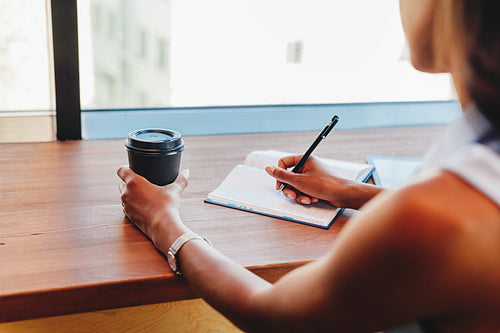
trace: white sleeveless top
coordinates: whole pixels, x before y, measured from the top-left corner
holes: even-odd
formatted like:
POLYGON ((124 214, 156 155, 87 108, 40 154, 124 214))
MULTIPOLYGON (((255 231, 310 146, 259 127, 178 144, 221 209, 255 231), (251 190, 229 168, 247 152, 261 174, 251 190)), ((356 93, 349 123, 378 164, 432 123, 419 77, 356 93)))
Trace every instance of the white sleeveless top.
MULTIPOLYGON (((434 144, 425 156, 421 167, 413 179, 416 180, 427 173, 439 170, 446 170, 453 173, 487 196, 500 207, 500 132, 494 130, 492 126, 478 110, 474 105, 464 111, 461 118, 447 129, 441 139, 434 144)), ((386 333, 422 333, 435 331, 427 325, 432 323, 420 321, 406 326, 390 330, 386 333)))
POLYGON ((446 170, 455 174, 484 194, 500 206, 500 133, 494 131, 492 126, 477 109, 474 105, 465 110, 461 118, 447 129, 443 136, 427 153, 417 176, 436 170, 446 170))

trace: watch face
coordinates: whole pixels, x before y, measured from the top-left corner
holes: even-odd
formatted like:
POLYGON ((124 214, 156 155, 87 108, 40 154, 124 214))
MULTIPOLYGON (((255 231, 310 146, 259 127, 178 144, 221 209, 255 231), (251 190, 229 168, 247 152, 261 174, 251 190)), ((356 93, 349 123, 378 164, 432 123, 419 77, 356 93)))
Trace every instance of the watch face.
POLYGON ((167 260, 171 268, 174 272, 177 272, 177 265, 175 255, 170 251, 168 251, 167 254, 167 260))

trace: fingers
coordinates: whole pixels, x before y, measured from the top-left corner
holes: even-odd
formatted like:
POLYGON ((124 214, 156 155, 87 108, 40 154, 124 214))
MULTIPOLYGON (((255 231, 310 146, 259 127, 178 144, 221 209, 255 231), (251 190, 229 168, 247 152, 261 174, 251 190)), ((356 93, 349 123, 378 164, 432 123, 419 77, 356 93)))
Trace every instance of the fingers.
POLYGON ((181 176, 182 174, 184 178, 188 180, 189 180, 190 175, 190 171, 189 169, 185 169, 181 171, 181 176))
POLYGON ((291 176, 296 176, 297 174, 292 173, 284 169, 275 167, 273 166, 265 166, 265 171, 270 175, 276 179, 282 182, 287 183, 291 180, 291 176))
POLYGON ((311 198, 307 196, 299 195, 296 199, 297 202, 305 205, 309 205, 313 202, 311 202, 311 198))
POLYGON ((179 187, 179 191, 184 191, 184 190, 187 186, 189 182, 190 171, 187 169, 181 171, 176 179, 173 184, 177 185, 179 187))
POLYGON ((302 204, 309 205, 314 204, 320 201, 316 198, 305 195, 298 195, 296 199, 297 202, 302 204))
POLYGON ((135 175, 135 173, 127 166, 122 166, 117 170, 117 174, 123 182, 128 183, 132 177, 133 178, 135 175))
MULTIPOLYGON (((294 156, 289 156, 282 158, 278 161, 278 167, 282 169, 286 170, 293 167, 298 163, 302 156, 303 155, 292 155, 294 156)), ((276 190, 280 189, 282 182, 278 179, 276 183, 276 190)), ((270 173, 273 177, 274 175, 270 173)))
MULTIPOLYGON (((293 177, 301 176, 300 174, 296 174, 289 171, 283 169, 270 166, 267 166, 265 169, 267 173, 278 180, 276 189, 278 189, 281 182, 288 184, 292 184, 293 177)), ((307 205, 313 204, 318 202, 319 200, 316 198, 308 196, 296 191, 295 189, 289 187, 285 187, 282 192, 287 197, 295 200, 299 203, 307 205)))
POLYGON ((123 213, 127 219, 131 222, 132 222, 132 221, 128 215, 127 214, 126 209, 124 206, 122 210, 123 212, 123 213))
POLYGON ((119 185, 119 190, 122 195, 126 189, 126 183, 124 181, 120 180, 119 185))
POLYGON ((293 190, 289 188, 285 187, 282 192, 285 196, 291 199, 294 199, 294 201, 297 197, 297 193, 293 190))
POLYGON ((278 167, 282 168, 283 169, 287 169, 292 167, 296 165, 300 159, 301 157, 301 155, 295 155, 293 156, 289 156, 282 158, 278 161, 278 167))
POLYGON ((126 190, 127 186, 126 184, 133 178, 134 174, 134 173, 128 166, 124 165, 117 170, 117 175, 119 176, 120 180, 119 185, 118 183, 120 193, 122 198, 122 202, 123 210, 126 216, 125 210, 125 207, 123 199, 123 195, 126 190))
POLYGON ((314 204, 319 202, 319 199, 305 195, 301 193, 289 188, 285 188, 282 192, 287 197, 294 200, 298 203, 306 205, 314 204))
POLYGON ((286 170, 272 166, 266 166, 265 169, 266 172, 277 180, 276 185, 276 190, 279 190, 282 183, 287 183, 285 174, 286 170))

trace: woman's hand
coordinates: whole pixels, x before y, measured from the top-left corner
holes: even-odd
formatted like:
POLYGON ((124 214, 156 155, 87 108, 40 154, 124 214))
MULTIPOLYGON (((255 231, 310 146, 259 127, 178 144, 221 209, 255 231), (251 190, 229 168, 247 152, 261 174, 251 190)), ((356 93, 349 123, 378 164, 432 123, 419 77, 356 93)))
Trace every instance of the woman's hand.
POLYGON ((300 155, 286 157, 279 160, 278 167, 267 166, 266 170, 270 175, 277 179, 276 188, 278 190, 282 183, 288 184, 282 191, 286 196, 293 199, 302 204, 309 204, 318 202, 318 200, 324 200, 337 207, 358 209, 365 203, 382 190, 375 186, 349 180, 336 176, 327 165, 315 156, 310 156, 302 168, 297 174, 287 170, 296 165, 302 156, 300 155))
POLYGON ((162 187, 153 184, 127 167, 122 167, 116 172, 123 182, 120 185, 121 198, 124 212, 131 222, 137 226, 144 234, 152 240, 154 244, 160 251, 167 250, 173 240, 182 234, 187 231, 180 217, 180 204, 181 194, 188 184, 188 180, 189 172, 186 170, 182 171, 173 183, 162 187))

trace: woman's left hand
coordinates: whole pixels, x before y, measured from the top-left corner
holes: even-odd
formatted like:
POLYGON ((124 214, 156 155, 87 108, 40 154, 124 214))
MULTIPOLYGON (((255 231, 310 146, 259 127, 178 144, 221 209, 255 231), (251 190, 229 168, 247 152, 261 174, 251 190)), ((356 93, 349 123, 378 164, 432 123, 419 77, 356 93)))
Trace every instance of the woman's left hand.
POLYGON ((117 171, 118 176, 121 178, 120 189, 122 204, 124 212, 131 222, 137 226, 145 235, 151 239, 156 247, 161 251, 167 248, 173 240, 182 234, 187 231, 180 217, 181 194, 188 184, 188 178, 189 174, 188 170, 182 171, 173 183, 165 186, 158 186, 151 183, 143 177, 137 174, 128 167, 124 166, 117 171))

